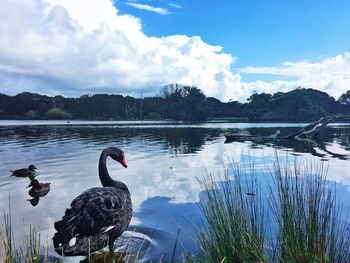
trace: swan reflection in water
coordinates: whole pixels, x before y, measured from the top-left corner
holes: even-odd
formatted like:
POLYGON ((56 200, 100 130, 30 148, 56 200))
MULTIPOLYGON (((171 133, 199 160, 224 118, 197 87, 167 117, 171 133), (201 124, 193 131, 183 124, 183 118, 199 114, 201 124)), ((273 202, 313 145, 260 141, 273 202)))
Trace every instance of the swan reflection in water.
POLYGON ((50 184, 52 183, 41 183, 36 179, 34 175, 33 176, 29 176, 31 182, 30 183, 27 187, 27 188, 31 187, 28 193, 32 198, 33 199, 27 199, 27 201, 29 201, 32 206, 36 206, 39 203, 40 197, 43 197, 47 195, 50 190, 50 184))

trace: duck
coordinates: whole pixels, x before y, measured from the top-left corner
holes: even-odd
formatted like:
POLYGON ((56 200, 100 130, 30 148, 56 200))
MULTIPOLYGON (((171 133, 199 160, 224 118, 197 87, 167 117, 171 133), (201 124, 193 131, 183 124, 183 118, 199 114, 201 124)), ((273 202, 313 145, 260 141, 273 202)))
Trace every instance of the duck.
POLYGON ((30 184, 26 187, 28 188, 31 187, 31 188, 28 192, 28 194, 32 197, 42 197, 47 195, 47 194, 50 190, 50 184, 52 183, 41 183, 36 179, 32 177, 31 180, 30 184))
POLYGON ((24 168, 15 170, 10 170, 10 172, 12 172, 11 176, 21 177, 25 177, 34 176, 36 175, 36 170, 37 170, 36 166, 31 164, 28 168, 24 168))
POLYGON ((54 234, 53 241, 54 249, 58 254, 66 256, 86 256, 88 252, 92 253, 100 250, 108 246, 110 254, 114 252, 114 241, 126 230, 131 220, 133 211, 132 206, 131 196, 127 185, 120 181, 113 180, 110 176, 106 166, 106 162, 108 157, 120 163, 123 167, 127 168, 126 160, 124 152, 120 149, 116 147, 108 147, 102 151, 99 159, 98 168, 99 177, 102 187, 93 187, 85 191, 72 200, 70 207, 66 209, 62 219, 54 223, 54 227, 57 232, 54 234))

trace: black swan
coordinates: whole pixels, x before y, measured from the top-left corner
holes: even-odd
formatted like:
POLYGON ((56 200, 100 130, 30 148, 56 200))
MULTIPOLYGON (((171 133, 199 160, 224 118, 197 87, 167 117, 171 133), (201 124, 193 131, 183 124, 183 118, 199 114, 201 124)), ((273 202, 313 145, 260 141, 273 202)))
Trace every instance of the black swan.
POLYGON ((12 176, 21 177, 25 177, 34 176, 36 174, 36 170, 37 168, 33 165, 29 165, 29 167, 11 171, 9 172, 12 172, 12 176))
POLYGON ((54 226, 57 231, 53 238, 54 250, 61 255, 68 256, 86 255, 90 252, 94 252, 100 250, 108 245, 110 254, 113 252, 115 239, 119 237, 128 226, 132 216, 132 205, 129 191, 126 185, 119 181, 114 181, 109 175, 106 165, 106 160, 108 156, 122 164, 126 168, 127 166, 125 156, 123 151, 114 147, 110 147, 103 150, 100 157, 98 168, 100 180, 103 186, 89 189, 85 191, 74 199, 71 203, 71 207, 65 210, 65 214, 60 221, 55 222, 54 226))

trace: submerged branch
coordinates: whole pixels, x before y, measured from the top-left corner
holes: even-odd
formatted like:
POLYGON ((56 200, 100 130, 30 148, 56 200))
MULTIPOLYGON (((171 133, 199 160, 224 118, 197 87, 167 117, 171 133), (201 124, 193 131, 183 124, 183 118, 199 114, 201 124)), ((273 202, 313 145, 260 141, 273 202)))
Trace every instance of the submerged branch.
POLYGON ((279 130, 277 130, 274 134, 267 136, 258 136, 243 134, 225 134, 226 139, 227 141, 231 141, 237 139, 245 139, 249 138, 256 139, 261 139, 266 140, 264 139, 283 140, 305 140, 300 137, 305 136, 307 136, 307 138, 313 138, 319 135, 320 133, 327 125, 329 123, 336 117, 334 116, 330 116, 328 117, 323 117, 316 121, 312 123, 307 125, 301 129, 294 133, 290 134, 286 136, 279 136, 279 130))

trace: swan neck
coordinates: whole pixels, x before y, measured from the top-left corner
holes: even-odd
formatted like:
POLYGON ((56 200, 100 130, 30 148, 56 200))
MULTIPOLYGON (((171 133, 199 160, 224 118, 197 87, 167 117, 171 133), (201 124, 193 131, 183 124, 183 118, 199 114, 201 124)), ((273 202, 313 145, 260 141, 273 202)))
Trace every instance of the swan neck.
POLYGON ((110 177, 109 172, 108 172, 106 163, 107 161, 107 157, 111 155, 111 151, 107 149, 102 152, 100 157, 98 169, 99 169, 99 177, 101 182, 104 187, 115 187, 128 191, 128 190, 127 186, 123 183, 119 181, 114 180, 110 177))

